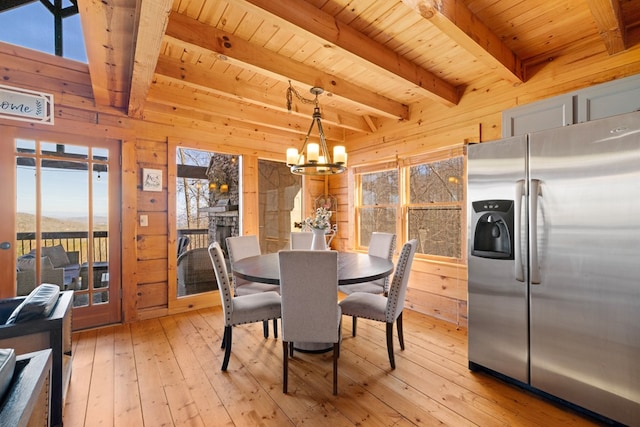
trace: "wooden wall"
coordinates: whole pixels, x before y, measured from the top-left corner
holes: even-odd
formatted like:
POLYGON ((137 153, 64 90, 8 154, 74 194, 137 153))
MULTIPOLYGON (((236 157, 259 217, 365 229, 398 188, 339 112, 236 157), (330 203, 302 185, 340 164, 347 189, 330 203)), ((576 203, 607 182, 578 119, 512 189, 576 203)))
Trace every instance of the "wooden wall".
MULTIPOLYGON (((71 133, 95 137, 100 135, 121 140, 123 149, 122 173, 123 257, 123 320, 128 322, 147 317, 159 316, 169 312, 168 278, 170 269, 167 188, 167 179, 163 180, 163 192, 141 192, 141 168, 162 169, 166 177, 168 161, 167 140, 213 141, 205 145, 210 150, 245 155, 245 210, 243 220, 245 233, 257 233, 257 158, 279 160, 284 157, 284 149, 279 141, 269 141, 267 136, 218 131, 215 126, 197 125, 187 121, 172 121, 162 117, 145 117, 141 120, 130 119, 121 111, 94 105, 87 65, 0 43, 1 78, 4 84, 51 93, 55 96, 55 126, 37 125, 0 119, 0 133, 14 127, 27 127, 49 132, 71 133), (149 215, 149 227, 140 228, 138 224, 140 214, 149 215)), ((580 51, 528 69, 529 81, 518 86, 499 81, 487 81, 476 87, 465 88, 460 105, 447 108, 431 101, 412 107, 410 121, 381 123, 375 134, 347 141, 350 165, 359 165, 390 159, 395 159, 444 147, 452 147, 500 138, 501 110, 640 72, 640 46, 611 57, 601 51, 586 46, 580 51)), ((461 325, 466 325, 466 266, 420 261, 414 263, 407 303, 412 308, 461 325)), ((309 203, 324 191, 337 197, 339 234, 332 244, 333 249, 348 250, 354 248, 353 174, 349 173, 331 178, 328 182, 307 179, 305 200, 309 203)))

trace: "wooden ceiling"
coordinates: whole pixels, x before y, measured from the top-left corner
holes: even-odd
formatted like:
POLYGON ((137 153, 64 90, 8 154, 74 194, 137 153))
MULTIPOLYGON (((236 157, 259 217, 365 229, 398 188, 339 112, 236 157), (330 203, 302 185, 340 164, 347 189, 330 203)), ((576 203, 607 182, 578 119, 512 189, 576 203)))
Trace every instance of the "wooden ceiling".
POLYGON ((640 43, 640 0, 276 0, 79 0, 79 5, 96 104, 123 109, 129 116, 167 123, 183 122, 191 126, 208 126, 267 134, 287 140, 300 140, 309 128, 313 105, 293 96, 292 111, 287 111, 286 93, 290 83, 303 98, 312 99, 309 89, 318 85, 326 90, 319 98, 327 140, 336 140, 374 132, 384 120, 410 120, 412 103, 435 102, 447 106, 457 105, 470 87, 478 90, 502 79, 516 85, 527 80, 533 66, 565 54, 583 43, 595 43, 612 56, 640 43))

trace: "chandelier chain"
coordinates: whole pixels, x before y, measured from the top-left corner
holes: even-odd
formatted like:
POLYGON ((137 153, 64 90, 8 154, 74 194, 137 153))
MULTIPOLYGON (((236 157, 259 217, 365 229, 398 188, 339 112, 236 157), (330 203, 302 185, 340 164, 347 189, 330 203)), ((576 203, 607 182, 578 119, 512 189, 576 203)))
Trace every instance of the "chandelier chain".
POLYGON ((287 89, 286 95, 287 107, 288 111, 292 110, 293 95, 295 95, 298 100, 303 103, 308 104, 318 104, 317 94, 314 99, 309 99, 302 96, 292 85, 289 79, 289 86, 287 89))

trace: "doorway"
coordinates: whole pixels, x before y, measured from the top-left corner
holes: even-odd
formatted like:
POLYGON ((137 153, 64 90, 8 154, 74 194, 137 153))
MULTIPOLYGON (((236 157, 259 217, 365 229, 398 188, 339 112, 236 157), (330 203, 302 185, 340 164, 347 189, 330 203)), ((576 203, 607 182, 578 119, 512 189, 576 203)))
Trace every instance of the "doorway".
POLYGON ((11 245, 10 257, 3 257, 1 263, 8 261, 14 265, 15 277, 5 282, 14 286, 4 286, 3 295, 26 295, 41 283, 57 284, 62 290, 74 290, 74 329, 81 329, 120 321, 120 203, 119 162, 121 149, 117 140, 93 140, 76 136, 15 129, 8 141, 2 140, 2 166, 5 170, 3 177, 12 189, 0 196, 0 203, 13 209, 6 209, 9 220, 0 225, 1 240, 11 245))

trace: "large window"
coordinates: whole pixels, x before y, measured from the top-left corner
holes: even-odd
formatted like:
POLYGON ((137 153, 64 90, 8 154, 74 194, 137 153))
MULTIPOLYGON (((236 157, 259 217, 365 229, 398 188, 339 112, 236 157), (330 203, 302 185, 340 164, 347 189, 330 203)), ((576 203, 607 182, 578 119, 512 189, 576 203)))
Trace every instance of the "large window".
POLYGON ((359 168, 356 172, 358 187, 358 195, 356 208, 357 222, 358 248, 367 248, 372 231, 378 231, 396 233, 398 237, 397 242, 403 242, 415 238, 418 242, 417 253, 440 259, 455 261, 463 259, 464 189, 464 159, 461 150, 433 153, 403 160, 397 163, 359 168))

